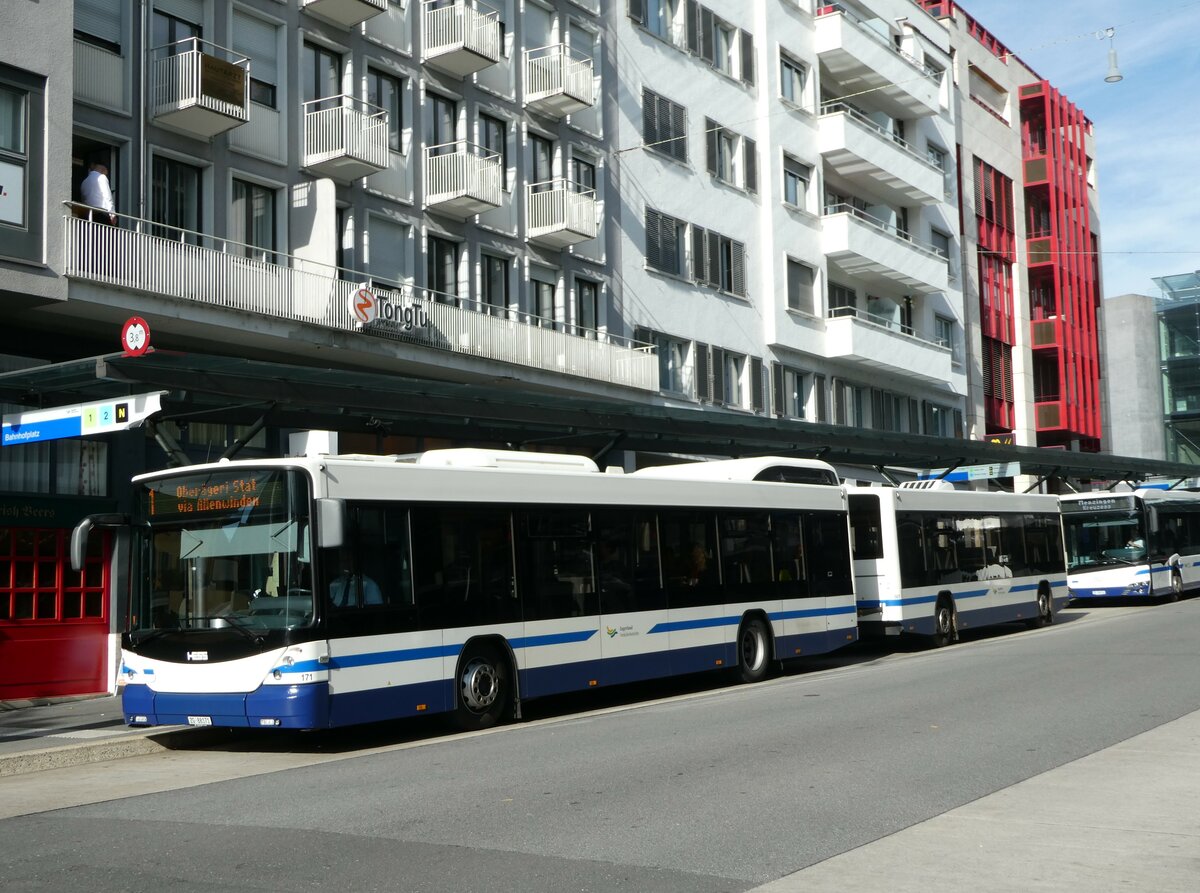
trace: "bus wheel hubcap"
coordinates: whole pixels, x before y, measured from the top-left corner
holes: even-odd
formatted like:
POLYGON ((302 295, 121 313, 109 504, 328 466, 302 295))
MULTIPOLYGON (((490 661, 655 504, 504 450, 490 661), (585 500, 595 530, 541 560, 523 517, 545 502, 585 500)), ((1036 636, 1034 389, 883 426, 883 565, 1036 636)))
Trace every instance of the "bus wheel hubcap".
POLYGON ((462 693, 465 704, 472 710, 484 710, 495 702, 499 693, 499 681, 495 669, 487 662, 481 659, 474 659, 465 667, 462 678, 462 693))

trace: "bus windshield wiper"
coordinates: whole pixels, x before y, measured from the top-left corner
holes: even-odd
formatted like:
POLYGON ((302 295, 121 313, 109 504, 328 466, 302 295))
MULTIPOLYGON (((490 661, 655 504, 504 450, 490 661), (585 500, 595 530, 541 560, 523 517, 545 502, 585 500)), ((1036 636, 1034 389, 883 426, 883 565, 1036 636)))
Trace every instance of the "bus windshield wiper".
POLYGON ((169 633, 177 632, 182 633, 187 631, 181 626, 178 625, 170 627, 162 627, 139 631, 141 636, 131 643, 136 647, 146 643, 169 633))
POLYGON ((252 632, 244 622, 233 615, 191 615, 187 617, 188 622, 203 621, 220 621, 226 623, 229 627, 234 629, 248 638, 256 644, 260 644, 263 640, 262 636, 252 632))

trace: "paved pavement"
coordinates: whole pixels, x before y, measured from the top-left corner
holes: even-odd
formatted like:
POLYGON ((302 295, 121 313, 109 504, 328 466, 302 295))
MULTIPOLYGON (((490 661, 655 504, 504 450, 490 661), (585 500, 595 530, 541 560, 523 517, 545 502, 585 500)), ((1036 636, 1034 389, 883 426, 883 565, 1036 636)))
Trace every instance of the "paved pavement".
MULTIPOLYGON (((908 828, 757 888, 753 893, 841 893, 846 889, 915 893, 1012 891, 1080 891, 1153 890, 1159 893, 1200 890, 1200 723, 1199 711, 908 828)), ((177 728, 147 730, 124 727, 118 698, 108 696, 47 702, 0 702, 0 776, 23 774, 161 751, 182 736, 202 735, 205 730, 177 728)))

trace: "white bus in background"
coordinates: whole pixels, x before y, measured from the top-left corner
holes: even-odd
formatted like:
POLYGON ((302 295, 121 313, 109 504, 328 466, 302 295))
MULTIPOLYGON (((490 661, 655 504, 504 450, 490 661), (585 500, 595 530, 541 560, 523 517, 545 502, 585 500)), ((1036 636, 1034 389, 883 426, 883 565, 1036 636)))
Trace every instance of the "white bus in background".
POLYGON ((1200 584, 1200 492, 1144 488, 1128 492, 1080 493, 1060 496, 1068 559, 1069 587, 1071 599, 1154 597, 1175 601, 1184 591, 1200 584))
MULTIPOLYGON (((575 456, 478 450, 443 450, 410 457, 338 456, 215 463, 135 477, 138 508, 130 526, 134 556, 128 625, 122 640, 123 710, 129 725, 180 724, 314 729, 446 711, 464 728, 481 728, 520 714, 520 702, 537 696, 724 667, 748 681, 760 680, 783 658, 826 652, 857 640, 845 492, 831 466, 818 461, 764 458, 645 469, 631 474, 601 473, 590 459, 575 456)), ((72 556, 82 554, 91 525, 120 523, 112 517, 84 520, 72 540, 72 556)))
POLYGON ((862 635, 914 633, 931 637, 936 645, 957 641, 959 630, 1019 620, 1038 626, 1053 622, 1054 613, 1067 603, 1065 558, 1057 498, 1050 496, 955 490, 947 481, 918 481, 894 487, 848 487, 859 626, 862 635))

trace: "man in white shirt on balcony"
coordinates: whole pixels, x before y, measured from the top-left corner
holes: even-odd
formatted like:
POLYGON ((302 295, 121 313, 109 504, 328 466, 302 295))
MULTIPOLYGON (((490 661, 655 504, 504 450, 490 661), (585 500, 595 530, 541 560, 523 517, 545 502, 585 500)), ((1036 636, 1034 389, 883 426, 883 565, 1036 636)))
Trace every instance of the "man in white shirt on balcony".
POLYGON ((115 206, 109 181, 107 166, 99 162, 93 162, 81 186, 81 192, 83 203, 93 209, 100 209, 100 211, 93 210, 89 212, 90 219, 116 226, 115 206))

